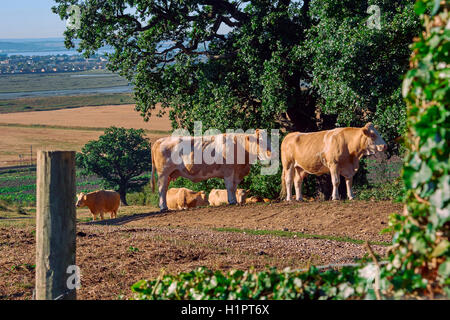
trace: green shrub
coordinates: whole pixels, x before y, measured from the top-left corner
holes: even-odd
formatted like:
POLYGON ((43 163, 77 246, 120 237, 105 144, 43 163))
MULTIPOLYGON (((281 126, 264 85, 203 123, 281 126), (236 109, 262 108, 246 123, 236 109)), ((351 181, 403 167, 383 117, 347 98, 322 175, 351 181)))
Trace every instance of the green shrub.
POLYGON ((315 267, 311 267, 307 272, 296 270, 292 271, 288 269, 277 271, 274 267, 262 272, 251 269, 247 271, 233 270, 226 273, 215 271, 202 267, 190 272, 179 274, 175 276, 162 274, 154 281, 141 280, 132 286, 135 299, 150 300, 170 299, 177 300, 183 299, 200 300, 271 299, 326 299, 375 298, 371 286, 371 280, 367 280, 354 268, 344 268, 339 271, 331 270, 320 272, 315 267))
POLYGON ((354 191, 356 195, 359 200, 390 200, 398 202, 401 202, 405 193, 404 184, 402 179, 397 179, 391 183, 387 183, 369 186, 367 185, 361 187, 357 186, 354 187, 354 191))
POLYGON ((126 196, 127 203, 130 205, 134 205, 149 206, 158 207, 159 205, 159 196, 157 190, 154 191, 156 192, 152 192, 150 185, 145 185, 140 192, 128 193, 126 196))

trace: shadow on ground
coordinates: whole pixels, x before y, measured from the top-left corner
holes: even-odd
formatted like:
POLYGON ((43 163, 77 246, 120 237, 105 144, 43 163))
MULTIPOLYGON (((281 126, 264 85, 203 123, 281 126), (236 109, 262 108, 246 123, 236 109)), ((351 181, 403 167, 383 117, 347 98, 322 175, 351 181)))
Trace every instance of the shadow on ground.
POLYGON ((149 217, 158 215, 159 216, 165 216, 168 212, 169 211, 164 212, 156 211, 153 212, 129 215, 113 219, 109 219, 93 221, 81 223, 83 225, 122 225, 126 224, 130 222, 136 221, 149 217))

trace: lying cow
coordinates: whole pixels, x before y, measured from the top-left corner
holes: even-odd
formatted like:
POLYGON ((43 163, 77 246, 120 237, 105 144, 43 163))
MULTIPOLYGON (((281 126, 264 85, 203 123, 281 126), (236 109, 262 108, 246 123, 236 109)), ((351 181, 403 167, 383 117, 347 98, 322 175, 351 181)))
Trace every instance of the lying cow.
POLYGON ((340 181, 340 175, 344 176, 346 181, 347 195, 350 200, 354 198, 352 190, 352 179, 359 167, 359 160, 365 155, 370 155, 387 150, 387 145, 373 125, 369 123, 361 128, 357 128, 349 127, 310 133, 306 133, 294 132, 287 135, 284 139, 281 145, 281 159, 283 168, 282 175, 282 191, 281 196, 286 195, 286 200, 291 201, 291 195, 292 183, 294 183, 296 194, 296 200, 302 201, 302 183, 304 178, 309 174, 320 175, 330 173, 333 185, 332 200, 339 200, 338 188, 340 181))
POLYGON ((246 198, 245 202, 246 204, 255 203, 263 202, 268 203, 270 202, 270 199, 266 198, 263 198, 259 196, 252 196, 248 198, 246 198))
POLYGON ((77 196, 77 200, 76 207, 88 207, 93 215, 93 220, 95 221, 98 214, 100 214, 101 219, 104 220, 104 213, 110 212, 110 218, 112 219, 117 217, 117 212, 120 205, 120 197, 119 193, 111 190, 100 190, 85 194, 81 193, 77 196))
POLYGON ((158 139, 152 146, 152 174, 151 185, 153 191, 155 184, 154 171, 158 172, 159 206, 162 211, 167 210, 166 195, 169 182, 179 177, 185 177, 194 182, 198 182, 211 178, 224 178, 229 204, 236 204, 236 194, 237 186, 250 171, 251 164, 258 158, 262 160, 270 160, 271 153, 267 148, 264 139, 260 139, 260 129, 253 134, 235 133, 210 136, 174 136, 158 139))
MULTIPOLYGON (((213 206, 219 206, 223 204, 228 204, 228 195, 227 190, 223 189, 212 189, 209 195, 208 200, 210 205, 213 206)), ((242 189, 237 189, 236 193, 236 197, 237 203, 241 205, 245 203, 247 192, 246 190, 242 189)))
POLYGON ((206 194, 204 191, 196 192, 186 188, 170 188, 167 192, 167 205, 170 210, 181 210, 200 206, 204 206, 208 205, 208 201, 206 198, 206 194))

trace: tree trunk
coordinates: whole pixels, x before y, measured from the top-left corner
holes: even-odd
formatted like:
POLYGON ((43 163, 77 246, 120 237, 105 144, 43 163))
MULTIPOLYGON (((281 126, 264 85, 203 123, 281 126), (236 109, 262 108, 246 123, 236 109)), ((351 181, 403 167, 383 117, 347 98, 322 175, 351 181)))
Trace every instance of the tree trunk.
POLYGON ((122 207, 123 206, 128 206, 126 199, 126 193, 125 188, 119 188, 119 192, 118 190, 120 197, 122 207))

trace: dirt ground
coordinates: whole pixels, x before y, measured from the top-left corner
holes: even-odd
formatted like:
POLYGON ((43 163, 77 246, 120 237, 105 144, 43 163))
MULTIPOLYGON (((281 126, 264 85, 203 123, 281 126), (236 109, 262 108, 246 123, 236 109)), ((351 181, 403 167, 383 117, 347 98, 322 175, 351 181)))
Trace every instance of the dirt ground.
POLYGON ((154 131, 147 134, 151 142, 167 134, 162 132, 171 130, 170 121, 167 116, 160 118, 153 117, 148 122, 144 122, 142 117, 134 109, 134 105, 122 105, 116 106, 86 107, 46 111, 0 114, 0 159, 0 167, 16 165, 20 154, 24 160, 30 161, 30 146, 32 146, 34 159, 37 149, 72 150, 79 151, 88 141, 97 139, 104 131, 84 130, 80 128, 106 128, 112 126, 131 128, 141 128, 154 131), (60 126, 67 128, 21 127, 5 126, 5 124, 60 126))
MULTIPOLYGON (((333 202, 319 202, 254 204, 242 206, 209 207, 163 213, 159 213, 155 209, 142 207, 137 210, 127 210, 127 214, 121 213, 117 219, 86 223, 90 215, 84 210, 78 212, 79 222, 77 228, 77 264, 81 270, 81 287, 78 291, 78 299, 109 299, 128 298, 132 296, 130 286, 138 280, 156 278, 162 270, 169 273, 188 271, 200 266, 224 270, 235 268, 245 269, 251 266, 263 271, 267 266, 305 268, 307 264, 322 265, 332 263, 350 263, 363 257, 367 252, 361 240, 378 241, 371 247, 383 258, 391 240, 391 234, 380 235, 380 231, 387 227, 389 213, 401 211, 401 205, 388 202, 343 201, 333 202), (263 234, 255 234, 256 230, 263 234)), ((35 234, 33 225, 17 226, 0 224, 0 299, 30 299, 34 288, 35 234)))

